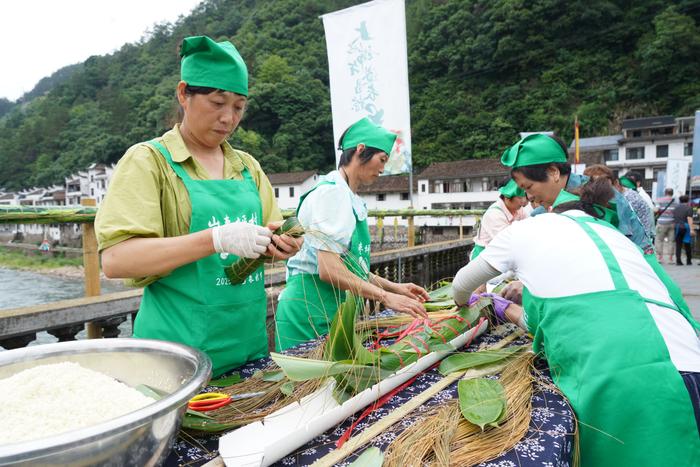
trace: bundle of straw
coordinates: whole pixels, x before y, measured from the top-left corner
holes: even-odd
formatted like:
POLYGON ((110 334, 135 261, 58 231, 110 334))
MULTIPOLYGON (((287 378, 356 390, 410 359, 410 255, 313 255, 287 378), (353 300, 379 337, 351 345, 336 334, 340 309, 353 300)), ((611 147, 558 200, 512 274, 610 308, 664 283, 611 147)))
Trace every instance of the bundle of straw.
MULTIPOLYGON (((271 259, 266 256, 261 256, 255 259, 245 258, 241 258, 235 262, 229 267, 224 270, 232 285, 237 285, 243 283, 247 277, 263 265, 265 261, 271 259)), ((274 234, 281 235, 285 234, 297 238, 304 235, 304 229, 296 217, 288 217, 281 226, 274 231, 274 234)))
MULTIPOLYGON (((317 391, 323 381, 317 380, 312 380, 294 384, 291 395, 285 395, 282 390, 283 386, 292 384, 287 378, 266 381, 264 375, 281 370, 277 365, 271 362, 264 370, 241 382, 224 388, 217 388, 217 392, 233 395, 255 392, 266 392, 263 396, 252 398, 236 400, 224 407, 213 411, 207 412, 205 417, 197 415, 186 416, 182 427, 192 431, 207 432, 213 433, 230 430, 259 420, 287 405, 317 391)), ((320 341, 318 345, 302 356, 307 358, 316 359, 320 358, 323 353, 325 341, 320 341)))
POLYGON ((384 465, 388 467, 412 465, 465 466, 473 465, 496 458, 512 448, 527 432, 530 422, 533 377, 531 372, 534 355, 530 353, 524 353, 507 364, 501 376, 507 401, 508 413, 500 426, 483 430, 463 418, 457 400, 453 400, 434 409, 425 417, 399 435, 390 445, 386 453, 384 465))

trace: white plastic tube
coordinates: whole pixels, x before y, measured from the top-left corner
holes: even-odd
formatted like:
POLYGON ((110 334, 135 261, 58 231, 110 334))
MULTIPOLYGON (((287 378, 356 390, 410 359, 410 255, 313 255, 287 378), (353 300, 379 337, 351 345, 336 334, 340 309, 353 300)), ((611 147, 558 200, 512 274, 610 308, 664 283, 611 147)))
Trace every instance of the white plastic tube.
MULTIPOLYGON (((339 405, 333 397, 334 379, 330 378, 321 389, 267 416, 261 421, 254 422, 222 436, 219 441, 219 453, 228 467, 262 467, 269 466, 331 428, 339 424, 356 412, 364 408, 417 374, 425 370, 448 355, 450 351, 441 351, 428 354, 343 403, 339 405)), ((455 348, 460 348, 472 339, 485 331, 489 323, 484 322, 480 325, 454 338, 450 343, 455 348)))

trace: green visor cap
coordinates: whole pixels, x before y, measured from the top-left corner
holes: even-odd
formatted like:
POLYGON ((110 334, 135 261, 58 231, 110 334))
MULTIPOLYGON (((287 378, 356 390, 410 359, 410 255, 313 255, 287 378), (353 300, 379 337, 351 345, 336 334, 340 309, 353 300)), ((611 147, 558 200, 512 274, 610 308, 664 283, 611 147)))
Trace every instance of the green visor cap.
POLYGON ((623 176, 624 177, 620 177, 619 181, 622 186, 631 189, 636 189, 636 183, 632 181, 632 180, 628 178, 623 176))
POLYGON ((397 135, 373 123, 367 118, 363 118, 349 127, 342 140, 339 149, 343 150, 356 147, 360 144, 370 147, 376 148, 390 155, 397 135))
POLYGON ((192 86, 209 87, 231 92, 248 97, 248 74, 246 65, 239 53, 232 43, 225 41, 217 43, 207 36, 192 36, 184 39, 180 50, 181 60, 181 80, 192 86))
POLYGON ((533 134, 524 138, 503 152, 501 162, 504 166, 514 168, 539 164, 565 162, 567 161, 567 155, 556 141, 552 138, 543 134, 533 134))
POLYGON ((505 185, 498 190, 503 196, 507 198, 520 197, 525 197, 526 195, 525 191, 517 185, 514 179, 510 179, 505 185))
MULTIPOLYGON (((619 225, 619 218, 617 214, 615 202, 609 202, 610 208, 607 208, 596 204, 594 207, 601 215, 603 220, 616 227, 619 225)), ((580 197, 562 189, 552 205, 553 208, 566 203, 576 201, 580 201, 580 197)))
POLYGON ((551 207, 556 207, 559 205, 566 203, 580 200, 580 197, 562 189, 559 193, 557 197, 551 207))

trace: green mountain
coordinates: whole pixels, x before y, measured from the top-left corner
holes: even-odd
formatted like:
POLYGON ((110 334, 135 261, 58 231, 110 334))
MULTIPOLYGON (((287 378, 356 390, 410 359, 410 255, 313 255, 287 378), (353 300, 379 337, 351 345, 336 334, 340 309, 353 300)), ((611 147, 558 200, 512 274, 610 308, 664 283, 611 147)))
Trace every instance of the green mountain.
MULTIPOLYGON (((571 140, 574 115, 578 115, 583 137, 618 132, 622 119, 662 114, 691 115, 700 105, 700 3, 696 0, 585 0, 406 0, 412 131, 414 164, 419 168, 435 161, 498 156, 520 131, 551 130, 571 140)), ((25 95, 21 105, 0 101, 0 187, 13 189, 62 181, 63 177, 94 162, 115 163, 129 146, 161 134, 171 126, 177 110, 174 92, 179 75, 178 46, 183 36, 205 34, 218 40, 229 39, 238 47, 249 66, 251 81, 249 110, 231 143, 253 154, 268 172, 331 168, 334 160, 324 31, 319 16, 360 2, 333 0, 205 0, 188 16, 175 23, 157 26, 147 38, 107 56, 93 56, 25 95)))

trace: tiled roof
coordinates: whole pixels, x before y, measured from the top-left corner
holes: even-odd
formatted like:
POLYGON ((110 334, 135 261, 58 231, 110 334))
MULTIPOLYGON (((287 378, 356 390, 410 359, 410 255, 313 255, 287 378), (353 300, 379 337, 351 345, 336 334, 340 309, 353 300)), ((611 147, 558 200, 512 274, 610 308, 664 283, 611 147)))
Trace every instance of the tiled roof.
MULTIPOLYGON (((409 175, 388 175, 386 176, 381 176, 371 185, 367 186, 363 186, 358 189, 358 194, 385 193, 409 193, 409 175)), ((414 176, 413 184, 415 193, 417 190, 417 179, 414 176)))
POLYGON ((509 169, 501 164, 499 159, 469 159, 449 162, 441 162, 433 163, 420 173, 416 178, 433 180, 434 179, 443 179, 466 178, 481 176, 499 176, 509 174, 509 169))
MULTIPOLYGON (((580 150, 609 149, 607 148, 617 147, 620 139, 622 139, 622 135, 618 135, 602 136, 583 138, 579 138, 579 146, 580 150)), ((572 140, 571 145, 569 146, 570 150, 575 148, 575 140, 572 140)))
POLYGON ((12 193, 8 193, 0 196, 0 200, 3 200, 14 199, 16 195, 12 193))
POLYGON ((674 126, 676 123, 674 116, 657 116, 655 117, 650 117, 631 119, 624 120, 622 123, 622 129, 625 130, 630 129, 647 128, 667 126, 674 126))
POLYGON ((317 173, 317 170, 311 170, 307 171, 294 172, 280 173, 273 173, 267 174, 270 181, 272 185, 287 185, 298 184, 302 183, 317 173))

